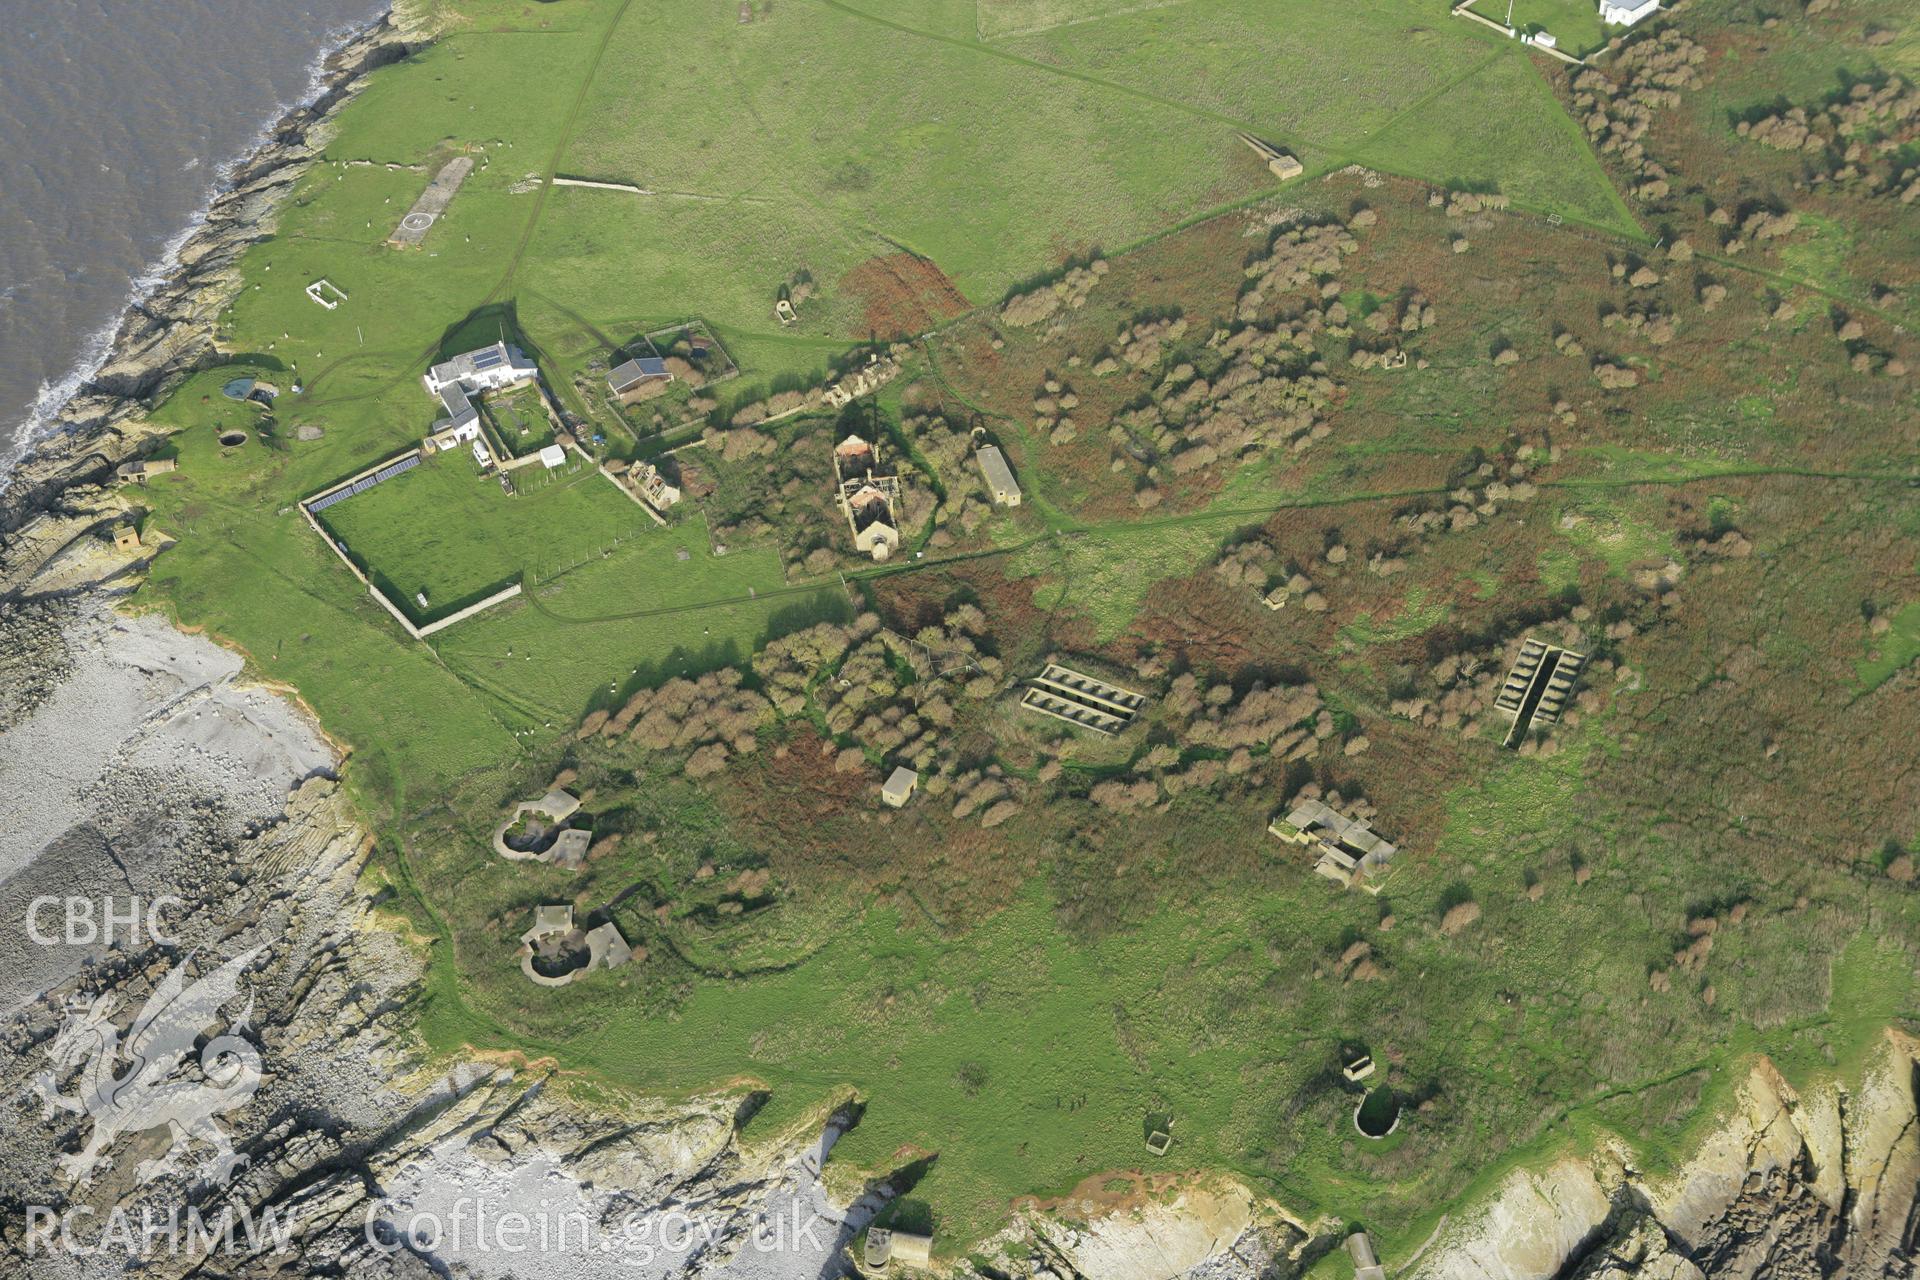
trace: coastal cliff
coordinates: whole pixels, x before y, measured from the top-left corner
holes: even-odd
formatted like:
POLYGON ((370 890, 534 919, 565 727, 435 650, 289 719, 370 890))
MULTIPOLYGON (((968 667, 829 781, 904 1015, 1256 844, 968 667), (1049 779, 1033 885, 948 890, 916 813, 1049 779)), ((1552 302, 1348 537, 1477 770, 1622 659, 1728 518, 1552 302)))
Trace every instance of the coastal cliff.
POLYGON ((1755 1062, 1739 1088, 1735 1105, 1683 1164, 1664 1176, 1641 1172, 1623 1143, 1511 1173, 1482 1206, 1468 1206, 1408 1273, 1410 1280, 1612 1280, 1631 1275, 1671 1279, 1912 1275, 1920 1223, 1920 1114, 1916 1108, 1916 1079, 1920 1077, 1920 1040, 1890 1029, 1869 1054, 1858 1081, 1828 1080, 1800 1093, 1764 1058, 1755 1062))

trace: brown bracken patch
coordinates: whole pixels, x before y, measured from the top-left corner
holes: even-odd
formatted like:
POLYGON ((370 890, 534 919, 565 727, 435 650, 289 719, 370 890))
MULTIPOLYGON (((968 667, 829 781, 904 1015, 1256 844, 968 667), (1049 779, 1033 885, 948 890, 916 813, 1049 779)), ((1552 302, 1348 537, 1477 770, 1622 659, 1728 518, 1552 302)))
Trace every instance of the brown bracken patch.
POLYGON ((904 251, 865 260, 845 276, 840 287, 860 299, 864 307, 864 323, 872 338, 902 338, 920 334, 934 325, 971 310, 969 302, 935 263, 904 251))

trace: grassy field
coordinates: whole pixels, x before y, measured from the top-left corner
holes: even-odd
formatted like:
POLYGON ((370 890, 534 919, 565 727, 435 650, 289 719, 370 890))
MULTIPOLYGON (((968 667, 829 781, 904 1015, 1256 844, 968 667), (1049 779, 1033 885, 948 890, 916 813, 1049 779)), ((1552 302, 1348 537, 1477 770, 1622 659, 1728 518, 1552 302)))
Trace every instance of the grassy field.
POLYGON ((449 329, 482 304, 512 304, 536 344, 586 335, 603 348, 696 313, 709 319, 745 371, 739 393, 783 374, 809 373, 871 331, 859 264, 906 249, 929 258, 971 302, 984 303, 1072 251, 1121 247, 1204 211, 1270 191, 1269 176, 1234 135, 1243 128, 1299 150, 1311 166, 1359 160, 1430 181, 1504 190, 1521 204, 1629 232, 1635 230, 1569 122, 1538 127, 1559 112, 1524 53, 1446 16, 1384 3, 1276 14, 1251 0, 1192 0, 985 44, 970 34, 972 12, 928 0, 882 16, 842 2, 784 6, 744 27, 719 6, 688 6, 641 21, 612 0, 554 10, 477 0, 456 6, 448 35, 404 64, 378 71, 328 143, 325 164, 301 184, 277 236, 249 253, 242 267, 251 282, 225 323, 229 344, 296 366, 319 406, 373 394, 425 363, 449 329), (438 159, 472 148, 480 163, 420 252, 391 252, 382 243, 438 159), (804 269, 818 286, 795 330, 781 330, 770 311, 779 284, 804 269), (540 187, 548 170, 640 183, 654 195, 540 187), (324 274, 352 295, 334 312, 311 306, 299 290, 324 274), (519 85, 516 95, 484 94, 472 85, 519 85))
POLYGON ((1871 691, 1920 658, 1920 602, 1907 604, 1891 617, 1889 632, 1877 639, 1874 656, 1859 660, 1856 669, 1862 691, 1871 691))
POLYGON ((432 456, 413 470, 325 510, 319 518, 393 600, 411 610, 416 591, 429 596, 428 617, 452 611, 544 565, 556 567, 601 554, 654 528, 647 515, 576 458, 555 474, 536 465, 514 472, 515 495, 504 493, 495 475, 481 471, 464 450, 432 456))
MULTIPOLYGON (((1621 902, 1694 880, 1706 867, 1676 848, 1660 868, 1629 856, 1596 861, 1593 881, 1577 887, 1555 852, 1576 835, 1572 803, 1603 740, 1587 734, 1545 769, 1506 756, 1481 784, 1459 794, 1442 847, 1454 874, 1401 873, 1386 899, 1330 894, 1270 839, 1242 850, 1232 884, 1195 883, 1124 928, 1076 937, 1058 927, 1059 883, 1031 882, 1010 906, 955 933, 893 885, 879 901, 792 902, 753 922, 721 927, 642 972, 579 984, 564 1001, 528 1002, 506 942, 533 903, 573 880, 461 856, 435 878, 456 882, 463 995, 436 1000, 426 1024, 432 1043, 542 1052, 620 1083, 673 1095, 744 1077, 770 1088, 774 1099, 754 1126, 771 1131, 851 1087, 871 1105, 832 1157, 851 1182, 939 1154, 912 1196, 931 1205, 941 1238, 969 1242, 998 1228, 1013 1196, 1058 1194, 1112 1169, 1229 1168, 1272 1190, 1292 1212, 1367 1218, 1394 1252, 1410 1250, 1460 1192, 1449 1170, 1474 1169, 1486 1185, 1516 1161, 1605 1133, 1621 1134, 1661 1168, 1686 1151, 1711 1098, 1670 1090, 1674 1077, 1719 1075, 1760 1050, 1808 1076, 1827 1068, 1822 1048, 1853 1055, 1914 999, 1911 974, 1858 940, 1833 977, 1848 1017, 1692 1024, 1640 1009, 1648 959, 1670 943, 1662 920, 1621 902), (1419 1111, 1396 1142, 1356 1144, 1347 1120, 1360 1095, 1338 1081, 1337 1054, 1350 1042, 1391 1060, 1417 1043, 1419 1073, 1394 1075, 1419 1111), (1327 976, 1336 955, 1362 937, 1391 969, 1385 983, 1342 983, 1327 976), (1469 938, 1444 938, 1430 923, 1467 896, 1488 914, 1469 938), (1612 1043, 1626 1024, 1669 1028, 1658 1064, 1612 1043), (1175 1149, 1156 1162, 1143 1146, 1148 1115, 1175 1115, 1175 1149), (1551 867, 1549 897, 1538 903, 1522 892, 1533 873, 1551 867), (1484 1133, 1499 1132, 1500 1161, 1486 1165, 1484 1133)), ((608 879, 668 880, 698 861, 742 857, 711 806, 673 783, 645 787, 648 854, 608 879)), ((1201 799, 1134 832, 1133 854, 1107 854, 1090 872, 1158 899, 1172 830, 1191 843, 1243 846, 1259 815, 1201 799)), ((1826 989, 1752 961, 1762 942, 1729 934, 1722 999, 1737 1007, 1824 1002, 1826 989)), ((1823 924, 1813 917, 1769 923, 1765 952, 1829 953, 1823 924)), ((646 931, 638 911, 622 927, 646 931)))

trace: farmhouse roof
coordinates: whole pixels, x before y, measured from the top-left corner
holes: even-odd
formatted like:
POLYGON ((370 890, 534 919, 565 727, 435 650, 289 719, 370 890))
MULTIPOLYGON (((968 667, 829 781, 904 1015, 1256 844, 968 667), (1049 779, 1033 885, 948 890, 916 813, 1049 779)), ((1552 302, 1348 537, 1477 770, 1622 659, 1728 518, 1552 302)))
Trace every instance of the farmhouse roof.
POLYGON ((458 426, 475 417, 477 413, 464 389, 458 381, 446 381, 441 387, 438 396, 450 419, 450 425, 458 426))
POLYGON ((437 385, 453 381, 465 381, 492 369, 513 363, 512 355, 505 341, 498 341, 487 346, 463 353, 433 366, 430 372, 431 380, 437 385))

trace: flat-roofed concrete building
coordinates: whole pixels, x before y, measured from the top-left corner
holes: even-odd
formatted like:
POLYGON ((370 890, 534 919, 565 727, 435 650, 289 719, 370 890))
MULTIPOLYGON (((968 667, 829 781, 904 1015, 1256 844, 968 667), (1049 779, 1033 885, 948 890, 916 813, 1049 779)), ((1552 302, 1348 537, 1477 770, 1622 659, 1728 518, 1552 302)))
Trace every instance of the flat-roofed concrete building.
POLYGON ((894 808, 901 808, 909 801, 917 789, 918 779, 917 771, 904 766, 897 766, 883 784, 881 794, 883 802, 894 808))
POLYGON ((633 958, 634 952, 612 922, 606 922, 588 931, 586 937, 590 957, 587 968, 601 967, 611 969, 625 965, 633 958))
POLYGON ((119 480, 143 483, 151 476, 175 471, 178 465, 176 460, 168 458, 154 458, 123 463, 116 467, 115 474, 119 480))
POLYGON ((1014 507, 1021 505, 1022 499, 1021 491, 1002 452, 997 446, 987 445, 976 452, 976 459, 980 467, 992 501, 999 505, 1014 507))
POLYGON ((557 867, 576 869, 584 865, 586 854, 591 844, 592 833, 586 829, 568 828, 558 833, 545 855, 545 860, 557 867))
POLYGON ((573 927, 573 907, 566 904, 536 905, 533 926, 520 936, 523 944, 531 944, 552 935, 569 933, 573 927))

